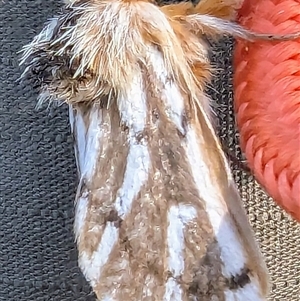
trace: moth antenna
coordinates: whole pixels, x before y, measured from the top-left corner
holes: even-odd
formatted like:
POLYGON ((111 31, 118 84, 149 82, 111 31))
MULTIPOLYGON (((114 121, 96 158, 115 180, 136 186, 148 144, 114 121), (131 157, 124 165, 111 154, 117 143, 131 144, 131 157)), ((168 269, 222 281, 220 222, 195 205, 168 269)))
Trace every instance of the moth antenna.
POLYGON ((169 17, 184 23, 194 32, 199 35, 206 35, 214 38, 218 38, 222 36, 227 35, 251 41, 257 40, 270 41, 285 41, 297 39, 300 37, 300 32, 280 35, 276 34, 260 33, 253 32, 234 22, 236 19, 238 9, 242 6, 243 1, 227 0, 202 0, 195 6, 190 2, 186 2, 175 4, 165 5, 161 8, 169 17))
POLYGON ((246 40, 253 41, 257 40, 268 41, 285 41, 292 40, 300 38, 300 32, 289 34, 284 34, 284 35, 257 33, 251 31, 234 22, 218 18, 214 16, 198 14, 192 14, 194 15, 180 16, 174 16, 173 18, 179 21, 188 26, 189 30, 193 32, 197 35, 206 35, 214 38, 218 38, 225 35, 246 40))

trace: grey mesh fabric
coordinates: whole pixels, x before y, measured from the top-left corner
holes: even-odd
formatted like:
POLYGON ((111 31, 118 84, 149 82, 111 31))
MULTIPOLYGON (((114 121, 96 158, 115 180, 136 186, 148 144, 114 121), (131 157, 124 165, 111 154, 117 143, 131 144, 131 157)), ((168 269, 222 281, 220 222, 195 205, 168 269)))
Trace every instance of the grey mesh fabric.
MULTIPOLYGON (((36 111, 35 106, 37 94, 30 85, 20 85, 16 81, 20 75, 17 51, 40 31, 44 22, 58 12, 60 4, 58 0, 15 0, 0 2, 0 56, 1 60, 0 77, 0 301, 16 300, 21 301, 91 301, 95 299, 77 266, 77 256, 72 229, 74 212, 73 203, 77 181, 72 141, 68 121, 68 112, 66 106, 46 108, 36 111)), ((300 301, 300 226, 294 222, 268 198, 248 174, 232 166, 250 221, 253 226, 272 275, 273 289, 270 300, 300 301)), ((208 89, 214 100, 219 124, 219 134, 224 144, 240 159, 241 154, 238 144, 238 135, 235 128, 232 98, 232 55, 233 43, 228 38, 213 47, 212 60, 217 70, 213 85, 208 89)))

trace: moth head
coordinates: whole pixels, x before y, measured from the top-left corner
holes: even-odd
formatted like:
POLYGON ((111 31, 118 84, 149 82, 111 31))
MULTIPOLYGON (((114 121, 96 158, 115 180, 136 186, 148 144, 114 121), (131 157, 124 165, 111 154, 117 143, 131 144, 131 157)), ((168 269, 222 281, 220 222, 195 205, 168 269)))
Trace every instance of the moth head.
POLYGON ((39 35, 28 45, 24 47, 22 61, 28 66, 22 76, 31 78, 40 90, 39 103, 49 100, 60 100, 71 103, 98 101, 100 96, 112 96, 119 93, 126 93, 126 84, 132 81, 137 71, 143 67, 150 68, 147 58, 150 45, 158 49, 163 55, 166 71, 172 79, 178 81, 180 87, 191 92, 204 89, 204 83, 209 79, 210 71, 206 46, 204 42, 194 33, 190 29, 187 23, 173 16, 168 9, 160 7, 154 3, 142 1, 69 1, 62 14, 50 20, 39 35))

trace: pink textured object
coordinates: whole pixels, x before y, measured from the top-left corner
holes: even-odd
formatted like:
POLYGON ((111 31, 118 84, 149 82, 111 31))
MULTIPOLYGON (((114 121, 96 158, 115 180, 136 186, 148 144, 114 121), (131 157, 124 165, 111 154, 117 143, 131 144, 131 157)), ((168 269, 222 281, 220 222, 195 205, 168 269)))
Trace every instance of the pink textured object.
MULTIPOLYGON (((258 181, 281 207, 293 216, 296 220, 300 221, 300 40, 277 42, 264 42, 260 41, 252 43, 245 41, 238 40, 234 58, 235 71, 234 75, 235 97, 235 108, 237 116, 237 122, 241 137, 241 146, 247 158, 249 165, 258 181)), ((239 23, 245 27, 256 32, 278 34, 288 34, 300 31, 300 1, 282 0, 246 0, 239 13, 239 23)))

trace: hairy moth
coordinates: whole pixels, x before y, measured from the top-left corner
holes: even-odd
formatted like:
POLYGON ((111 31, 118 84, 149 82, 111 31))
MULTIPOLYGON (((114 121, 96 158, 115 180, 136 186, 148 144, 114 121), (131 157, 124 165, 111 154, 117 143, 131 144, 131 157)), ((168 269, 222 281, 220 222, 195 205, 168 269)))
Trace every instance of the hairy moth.
POLYGON ((227 162, 213 128, 209 100, 204 91, 211 72, 204 35, 215 36, 229 34, 242 38, 281 39, 285 38, 252 33, 231 22, 235 11, 234 1, 202 0, 197 6, 187 3, 160 6, 153 1, 125 0, 82 0, 78 1, 66 1, 66 6, 60 15, 51 19, 45 27, 23 51, 24 77, 33 79, 33 84, 40 89, 39 102, 58 100, 69 104, 71 130, 75 139, 75 151, 79 180, 77 193, 74 230, 79 254, 79 265, 84 275, 91 285, 99 300, 106 301, 265 301, 269 285, 268 272, 249 224, 227 162))

